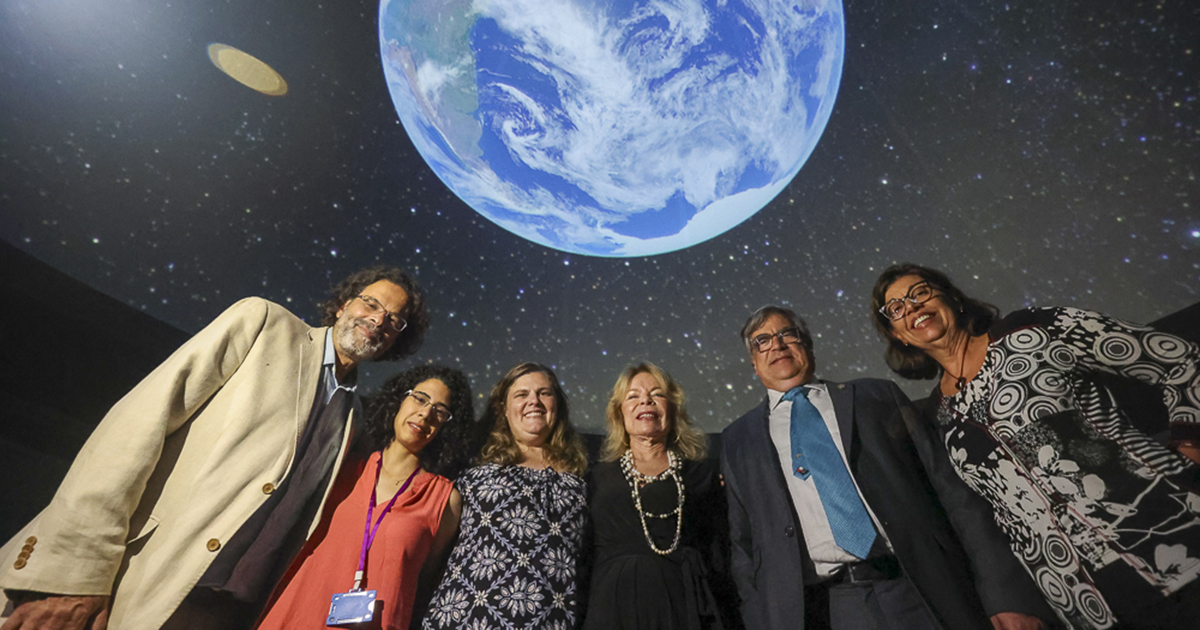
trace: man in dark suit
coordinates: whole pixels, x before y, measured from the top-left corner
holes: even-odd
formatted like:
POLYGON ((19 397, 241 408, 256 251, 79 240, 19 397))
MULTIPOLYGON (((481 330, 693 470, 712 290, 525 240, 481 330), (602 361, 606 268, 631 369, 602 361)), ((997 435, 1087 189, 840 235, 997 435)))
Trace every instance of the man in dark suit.
POLYGON ((765 630, 806 628, 960 630, 990 627, 1009 629, 1041 629, 1054 616, 992 519, 990 508, 957 477, 932 431, 898 387, 887 380, 863 379, 841 384, 815 380, 811 337, 804 322, 788 309, 768 305, 752 315, 741 332, 756 373, 769 392, 766 400, 724 430, 722 467, 728 496, 733 574, 743 602, 742 613, 748 629, 765 630))

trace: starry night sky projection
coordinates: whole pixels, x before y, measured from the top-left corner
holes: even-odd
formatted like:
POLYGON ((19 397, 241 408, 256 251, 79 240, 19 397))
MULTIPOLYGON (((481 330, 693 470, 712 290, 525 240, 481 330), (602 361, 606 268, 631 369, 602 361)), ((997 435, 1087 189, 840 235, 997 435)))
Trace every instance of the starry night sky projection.
MULTIPOLYGON (((3 0, 0 11, 0 237, 110 295, 188 331, 196 331, 239 297, 261 294, 312 320, 327 289, 348 272, 380 260, 413 270, 430 292, 434 326, 416 360, 448 363, 466 370, 481 397, 507 368, 524 359, 552 364, 566 384, 578 425, 599 431, 609 390, 622 366, 648 358, 674 374, 688 392, 691 413, 707 431, 721 430, 763 395, 736 334, 749 312, 767 302, 781 302, 806 315, 815 335, 818 374, 826 378, 890 377, 867 314, 868 292, 881 269, 902 259, 941 267, 969 291, 1008 309, 1068 303, 1137 321, 1150 320, 1200 300, 1200 102, 1200 4, 1073 0, 1061 2, 888 2, 847 0, 846 63, 836 109, 820 144, 791 186, 761 212, 722 236, 686 250, 648 258, 604 259, 564 254, 520 239, 485 220, 449 192, 415 152, 391 105, 379 61, 375 2, 76 0, 3 0), (214 41, 234 46, 270 64, 289 84, 286 96, 268 97, 235 82, 212 65, 205 48, 214 41)), ((374 384, 409 362, 370 367, 365 382, 374 384)), ((908 393, 923 397, 931 384, 906 382, 908 393)))

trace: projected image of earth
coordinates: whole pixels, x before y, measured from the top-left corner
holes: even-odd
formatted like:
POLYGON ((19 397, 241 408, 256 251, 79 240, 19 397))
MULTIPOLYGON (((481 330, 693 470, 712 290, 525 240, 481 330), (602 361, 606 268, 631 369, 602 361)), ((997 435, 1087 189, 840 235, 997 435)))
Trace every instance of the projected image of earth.
MULTIPOLYGON (((1064 1, 588 0, 369 0, 164 3, 156 0, 0 2, 0 241, 190 335, 244 296, 263 296, 316 325, 321 301, 340 278, 371 264, 397 265, 415 275, 427 292, 432 324, 422 349, 405 363, 371 363, 360 370, 360 391, 368 396, 396 371, 424 363, 448 364, 467 373, 480 411, 490 389, 513 365, 532 360, 554 368, 570 400, 570 421, 584 432, 603 433, 613 382, 624 367, 650 360, 682 383, 695 426, 714 434, 763 401, 765 393, 738 332, 752 311, 765 304, 785 305, 805 318, 813 335, 817 378, 840 382, 865 377, 894 379, 913 399, 928 396, 933 383, 901 378, 887 367, 869 307, 870 290, 884 267, 907 260, 945 270, 964 290, 1007 313, 1024 307, 1068 305, 1143 324, 1200 301, 1200 72, 1195 33, 1200 31, 1200 4, 1064 1)), ((41 329, 8 328, 13 335, 84 335, 58 315, 88 312, 45 289, 45 298, 18 308, 48 313, 41 329)), ((57 382, 58 373, 34 373, 14 357, 12 379, 57 382)), ((79 383, 63 383, 65 394, 80 399, 79 383)))
POLYGON ((509 231, 542 245, 573 253, 617 257, 651 255, 685 248, 717 236, 744 221, 773 199, 800 170, 818 142, 832 110, 842 70, 844 45, 843 7, 836 0, 793 3, 743 1, 688 3, 647 1, 467 0, 382 1, 379 13, 381 57, 393 103, 413 143, 441 180, 476 211, 509 231))

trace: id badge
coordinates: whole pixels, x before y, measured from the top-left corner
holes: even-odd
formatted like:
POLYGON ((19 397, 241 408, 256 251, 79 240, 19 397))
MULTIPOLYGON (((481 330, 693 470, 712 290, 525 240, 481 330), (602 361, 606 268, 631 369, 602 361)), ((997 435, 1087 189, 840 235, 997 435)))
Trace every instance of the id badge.
POLYGON ((340 626, 372 621, 377 591, 371 590, 368 591, 353 591, 344 593, 334 594, 331 599, 331 605, 327 621, 327 626, 340 626))

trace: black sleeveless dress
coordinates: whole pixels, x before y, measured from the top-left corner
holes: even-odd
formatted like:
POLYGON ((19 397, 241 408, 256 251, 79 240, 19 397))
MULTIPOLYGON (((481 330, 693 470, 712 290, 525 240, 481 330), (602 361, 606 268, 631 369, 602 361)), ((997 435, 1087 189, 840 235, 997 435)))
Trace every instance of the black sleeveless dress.
MULTIPOLYGON (((589 509, 592 517, 594 545, 590 590, 584 630, 702 630, 741 628, 735 588, 728 572, 728 531, 726 506, 717 460, 685 461, 679 471, 686 488, 681 539, 677 549, 666 557, 653 552, 646 539, 629 485, 617 461, 598 464, 588 474, 589 509)), ((647 512, 661 514, 675 510, 678 491, 670 478, 648 484, 641 491, 642 506, 647 512)), ((673 518, 647 518, 647 525, 658 549, 668 549, 674 538, 677 521, 673 518)))

